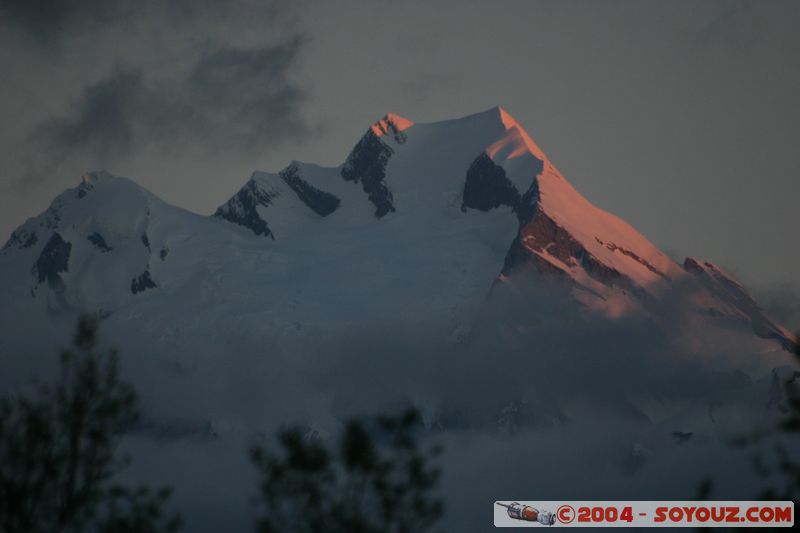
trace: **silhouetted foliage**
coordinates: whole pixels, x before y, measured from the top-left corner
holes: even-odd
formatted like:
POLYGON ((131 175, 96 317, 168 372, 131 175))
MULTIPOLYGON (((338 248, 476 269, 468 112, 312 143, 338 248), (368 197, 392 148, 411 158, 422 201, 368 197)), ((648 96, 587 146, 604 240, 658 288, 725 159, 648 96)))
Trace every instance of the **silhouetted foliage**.
POLYGON ((88 317, 81 317, 72 348, 61 352, 59 377, 53 385, 39 383, 27 392, 5 395, 0 400, 0 533, 24 533, 80 531, 131 531, 144 532, 175 531, 178 525, 177 520, 164 518, 160 510, 169 493, 161 491, 153 494, 147 489, 130 492, 123 488, 110 486, 111 480, 128 462, 116 452, 122 435, 138 418, 136 395, 132 387, 120 378, 117 352, 100 353, 96 349, 96 322, 88 317))
MULTIPOLYGON (((764 500, 795 500, 800 494, 800 463, 795 462, 783 444, 777 443, 774 447, 772 460, 767 460, 757 453, 752 456, 752 467, 758 476, 765 478, 777 474, 781 480, 779 486, 766 488, 757 498, 764 500)), ((800 372, 795 371, 789 379, 783 384, 784 398, 778 407, 784 415, 776 426, 765 431, 756 431, 751 434, 737 437, 733 442, 733 446, 744 447, 752 445, 771 435, 778 433, 784 433, 793 442, 796 450, 797 440, 800 436, 800 372)), ((800 357, 800 352, 795 351, 795 355, 800 357)))
POLYGON ((181 523, 180 518, 176 515, 169 517, 164 516, 163 507, 172 492, 169 488, 163 488, 157 491, 144 487, 132 490, 121 487, 113 487, 107 494, 105 514, 97 520, 97 533, 156 533, 177 531, 181 523))
MULTIPOLYGON (((773 450, 773 457, 768 459, 756 452, 751 457, 751 467, 759 477, 766 478, 776 474, 779 480, 777 486, 769 487, 763 490, 755 499, 769 501, 795 501, 800 494, 800 464, 794 460, 783 443, 776 443, 773 450)), ((794 450, 798 449, 797 439, 800 438, 800 371, 795 371, 790 378, 783 383, 784 400, 777 406, 784 415, 775 427, 764 430, 757 430, 748 435, 740 435, 732 440, 731 444, 736 447, 746 447, 751 446, 770 436, 783 433, 789 438, 794 450)), ((697 499, 708 499, 713 493, 713 479, 706 479, 698 486, 697 499)), ((794 355, 800 359, 800 349, 795 348, 794 355)), ((700 532, 708 528, 698 528, 700 532)), ((796 336, 800 339, 800 331, 796 336)))
POLYGON ((434 495, 440 472, 431 463, 441 450, 436 446, 423 451, 418 443, 417 432, 422 427, 417 411, 409 410, 395 417, 379 417, 373 425, 357 419, 347 423, 336 450, 331 450, 320 440, 307 436, 298 428, 282 431, 278 437, 282 453, 275 456, 259 446, 251 449, 251 456, 261 475, 260 502, 263 510, 257 529, 263 533, 290 531, 296 533, 325 531, 331 533, 421 533, 432 530, 442 513, 444 504, 434 495))

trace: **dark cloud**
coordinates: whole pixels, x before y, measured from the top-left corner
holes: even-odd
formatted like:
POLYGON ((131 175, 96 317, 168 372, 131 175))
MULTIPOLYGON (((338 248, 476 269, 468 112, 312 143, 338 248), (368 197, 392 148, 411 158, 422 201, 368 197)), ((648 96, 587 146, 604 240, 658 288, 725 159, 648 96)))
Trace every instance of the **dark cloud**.
POLYGON ((148 91, 143 82, 141 71, 117 70, 105 79, 86 88, 76 107, 75 116, 46 119, 40 126, 34 137, 56 150, 61 158, 67 151, 81 147, 85 149, 91 147, 101 159, 106 159, 130 148, 134 141, 134 133, 135 121, 146 118, 138 113, 153 104, 148 101, 148 91))
POLYGON ((199 149, 230 150, 266 149, 270 143, 305 135, 306 127, 301 111, 307 94, 289 77, 304 43, 298 34, 280 42, 251 48, 206 45, 183 77, 169 81, 150 79, 142 69, 118 67, 102 80, 86 87, 69 114, 44 120, 33 135, 34 144, 44 149, 55 161, 82 154, 92 161, 103 164, 143 149, 168 150, 195 150, 199 149))
POLYGON ((194 160, 200 154, 227 153, 231 158, 272 152, 282 141, 302 139, 309 132, 303 113, 308 94, 295 77, 307 42, 297 16, 297 5, 281 0, 176 0, 171 2, 116 0, 35 0, 31 2, 0 0, 0 35, 10 58, 19 58, 15 86, 9 89, 16 99, 28 95, 14 92, 17 86, 48 86, 49 90, 38 95, 46 104, 25 112, 26 122, 15 124, 13 168, 4 168, 15 194, 25 193, 86 169, 104 167, 120 169, 128 161, 194 160))
POLYGON ((199 122, 198 126, 206 125, 216 129, 224 127, 236 137, 235 142, 255 146, 277 139, 301 135, 305 132, 305 126, 299 118, 300 107, 306 97, 305 92, 288 78, 305 41, 300 35, 295 35, 280 44, 249 49, 226 47, 214 49, 202 55, 183 84, 181 93, 191 95, 190 112, 199 122))
POLYGON ((281 19, 287 14, 287 3, 283 0, 172 0, 165 2, 153 0, 0 0, 0 26, 13 29, 33 39, 49 45, 62 45, 64 37, 83 32, 91 32, 102 26, 111 27, 129 27, 138 23, 151 24, 160 20, 175 26, 193 25, 198 21, 216 17, 218 20, 245 15, 258 18, 281 19))
POLYGON ((77 28, 85 29, 118 19, 135 6, 134 2, 119 0, 0 0, 0 12, 4 20, 35 39, 47 42, 51 42, 65 31, 77 28))

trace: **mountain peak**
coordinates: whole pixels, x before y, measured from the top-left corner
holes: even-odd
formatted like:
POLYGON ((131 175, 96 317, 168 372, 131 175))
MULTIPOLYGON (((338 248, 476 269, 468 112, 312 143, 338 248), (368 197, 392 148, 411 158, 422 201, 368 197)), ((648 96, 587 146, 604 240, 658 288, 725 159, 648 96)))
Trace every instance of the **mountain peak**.
POLYGON ((375 123, 374 122, 370 128, 373 133, 379 137, 390 135, 397 136, 403 131, 413 126, 414 122, 398 115, 393 113, 388 113, 375 123))
POLYGON ((500 139, 487 149, 488 155, 494 159, 497 154, 502 153, 505 159, 509 159, 530 153, 541 161, 545 161, 546 157, 543 152, 524 129, 517 120, 501 107, 499 105, 492 110, 497 112, 499 118, 507 133, 500 139))
POLYGON ((85 173, 81 177, 81 185, 91 185, 99 183, 114 180, 119 178, 106 170, 97 170, 95 171, 89 171, 85 173))
POLYGON ((519 125, 515 118, 510 115, 503 107, 498 105, 491 110, 497 112, 500 117, 501 121, 509 128, 513 125, 519 125))
MULTIPOLYGON (((154 196, 149 191, 130 178, 119 176, 105 170, 100 170, 96 171, 90 171, 83 174, 77 187, 78 197, 82 198, 85 192, 93 190, 97 187, 106 188, 110 191, 116 191, 117 194, 130 194, 134 192, 144 193, 147 196, 154 196)), ((68 193, 70 189, 64 192, 68 193)))

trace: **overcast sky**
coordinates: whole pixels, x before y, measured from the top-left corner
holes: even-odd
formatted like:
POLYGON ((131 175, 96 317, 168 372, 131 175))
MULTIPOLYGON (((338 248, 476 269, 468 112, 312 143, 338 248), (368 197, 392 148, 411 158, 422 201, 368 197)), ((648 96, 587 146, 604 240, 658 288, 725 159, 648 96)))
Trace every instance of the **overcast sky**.
POLYGON ((243 184, 253 170, 279 170, 293 159, 332 165, 340 163, 370 123, 390 110, 420 123, 458 117, 500 104, 516 117, 572 183, 593 203, 625 218, 665 251, 681 259, 688 254, 719 263, 752 286, 784 286, 800 281, 800 247, 796 245, 800 191, 800 68, 800 1, 513 1, 470 2, 186 0, 85 0, 0 0, 0 202, 0 234, 3 241, 17 225, 44 209, 57 193, 77 183, 83 171, 102 168, 130 177, 173 204, 208 214, 243 184))

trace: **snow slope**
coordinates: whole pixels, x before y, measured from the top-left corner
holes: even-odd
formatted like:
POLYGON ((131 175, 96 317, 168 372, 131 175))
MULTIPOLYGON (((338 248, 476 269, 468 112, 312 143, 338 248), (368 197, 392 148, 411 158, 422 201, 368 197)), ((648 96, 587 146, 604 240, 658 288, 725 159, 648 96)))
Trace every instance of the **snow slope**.
POLYGON ((374 323, 405 323, 441 327, 451 339, 463 339, 493 287, 513 285, 517 279, 533 279, 564 288, 564 298, 577 302, 588 312, 616 318, 632 313, 649 314, 658 320, 658 301, 680 294, 699 320, 739 324, 787 349, 796 344, 794 337, 769 319, 738 284, 716 267, 690 259, 680 267, 624 221, 592 205, 571 186, 515 119, 499 107, 459 119, 426 124, 389 114, 368 128, 340 167, 325 167, 294 161, 278 173, 257 172, 209 218, 167 204, 129 180, 100 171, 85 175, 80 185, 61 194, 46 211, 14 230, 0 257, 2 338, 13 339, 20 323, 36 323, 79 311, 90 311, 145 334, 164 349, 184 351, 237 338, 305 335, 374 323))

